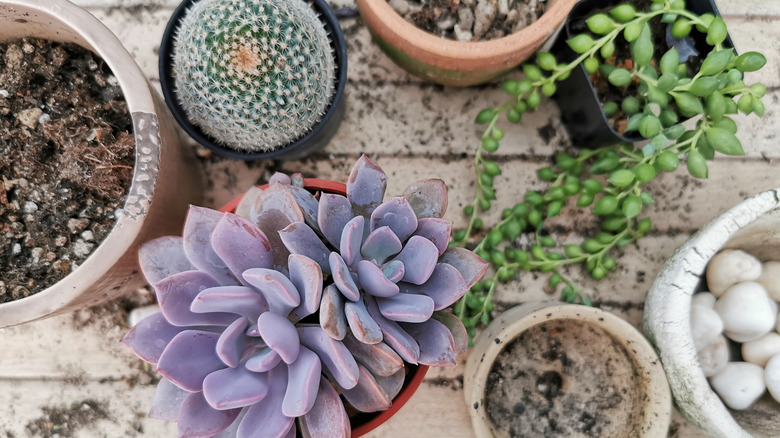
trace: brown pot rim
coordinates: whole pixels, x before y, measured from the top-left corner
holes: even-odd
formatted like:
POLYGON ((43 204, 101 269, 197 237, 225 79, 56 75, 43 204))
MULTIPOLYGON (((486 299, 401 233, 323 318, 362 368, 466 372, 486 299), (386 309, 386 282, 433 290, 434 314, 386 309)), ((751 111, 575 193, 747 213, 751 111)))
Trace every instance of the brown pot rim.
POLYGON ((118 81, 132 118, 135 141, 135 161, 131 185, 122 209, 124 213, 118 216, 110 232, 81 265, 55 284, 28 297, 0 304, 0 327, 6 327, 46 317, 67 310, 69 305, 91 288, 108 289, 116 285, 111 272, 126 252, 132 248, 144 225, 147 212, 151 205, 159 165, 160 141, 156 108, 151 86, 133 58, 113 33, 99 20, 82 8, 66 0, 0 0, 0 21, 12 24, 0 26, 0 40, 11 38, 36 37, 81 45, 97 54, 105 61, 118 81))
POLYGON ((489 65, 512 66, 512 58, 518 57, 519 48, 531 45, 547 39, 559 29, 577 0, 555 0, 540 18, 522 30, 507 36, 493 40, 473 42, 464 42, 446 39, 424 31, 403 19, 389 4, 386 0, 357 0, 361 14, 380 38, 400 48, 411 56, 442 68, 459 70, 464 69, 483 68, 489 65))

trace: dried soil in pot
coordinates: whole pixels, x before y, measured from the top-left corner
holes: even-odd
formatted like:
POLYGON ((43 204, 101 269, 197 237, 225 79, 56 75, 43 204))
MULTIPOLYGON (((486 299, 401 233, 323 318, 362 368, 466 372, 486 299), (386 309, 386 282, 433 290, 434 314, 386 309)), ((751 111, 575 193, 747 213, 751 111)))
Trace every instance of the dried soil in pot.
POLYGON ((522 30, 543 15, 547 6, 547 0, 389 0, 390 4, 396 12, 413 25, 427 32, 447 39, 461 41, 482 41, 500 38, 522 30))
POLYGON ((641 386, 640 378, 635 373, 636 368, 626 350, 601 328, 581 321, 571 320, 552 320, 532 327, 522 333, 500 352, 488 377, 485 389, 485 407, 497 438, 534 436, 555 437, 571 437, 626 436, 640 414, 641 404, 636 389, 641 386), (633 406, 637 412, 626 411, 633 406))
POLYGON ((41 291, 63 278, 84 261, 110 231, 115 221, 114 212, 121 207, 132 177, 135 154, 131 119, 120 88, 110 71, 96 55, 78 46, 35 39, 25 39, 0 43, 0 209, 0 303, 20 299, 41 291))

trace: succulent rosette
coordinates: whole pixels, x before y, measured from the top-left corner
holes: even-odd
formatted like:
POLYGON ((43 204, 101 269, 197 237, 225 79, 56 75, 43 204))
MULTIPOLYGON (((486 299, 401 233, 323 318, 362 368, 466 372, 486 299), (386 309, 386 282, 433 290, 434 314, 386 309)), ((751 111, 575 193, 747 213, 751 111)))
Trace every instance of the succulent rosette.
POLYGON ((299 323, 318 310, 322 292, 322 271, 314 261, 302 255, 289 255, 284 273, 274 269, 270 241, 261 230, 237 215, 191 206, 182 237, 163 237, 144 244, 140 251, 141 268, 155 290, 162 311, 141 321, 121 340, 142 359, 155 365, 162 376, 150 412, 151 417, 178 422, 179 437, 295 437, 295 418, 308 436, 332 437, 349 436, 350 428, 345 409, 338 394, 322 373, 342 387, 355 391, 361 371, 353 356, 342 342, 336 342, 317 325, 299 323))
POLYGON ((324 288, 319 310, 320 327, 334 340, 343 340, 352 352, 381 350, 396 354, 407 363, 439 366, 455 364, 455 354, 467 347, 467 337, 461 321, 444 309, 456 302, 484 273, 489 265, 472 252, 462 248, 448 248, 452 224, 442 218, 447 208, 447 190, 443 181, 436 179, 421 180, 410 185, 401 196, 383 201, 387 183, 387 176, 374 161, 363 155, 353 167, 346 188, 346 196, 334 193, 323 193, 316 197, 304 189, 301 175, 275 175, 268 189, 249 192, 237 210, 262 229, 286 226, 277 233, 282 244, 274 258, 282 263, 289 254, 306 256, 318 263, 323 272, 330 275, 331 284, 324 288), (299 206, 294 215, 287 215, 280 224, 280 210, 291 203, 299 206))

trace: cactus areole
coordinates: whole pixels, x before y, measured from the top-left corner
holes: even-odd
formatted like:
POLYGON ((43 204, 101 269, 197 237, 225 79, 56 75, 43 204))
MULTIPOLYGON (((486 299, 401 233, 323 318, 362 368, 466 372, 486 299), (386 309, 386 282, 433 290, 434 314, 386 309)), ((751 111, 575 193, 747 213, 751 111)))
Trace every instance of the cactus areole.
POLYGON ((420 383, 428 366, 454 366, 457 353, 466 349, 469 340, 462 322, 448 310, 483 274, 488 264, 469 250, 448 247, 452 224, 442 218, 447 206, 447 190, 442 180, 430 179, 413 183, 398 197, 384 199, 387 176, 375 162, 364 156, 355 164, 346 185, 332 185, 321 180, 304 180, 301 175, 274 174, 267 186, 251 189, 221 212, 192 206, 181 237, 162 237, 143 244, 139 252, 141 270, 156 292, 162 313, 145 318, 122 339, 140 358, 155 365, 162 376, 149 416, 178 422, 179 437, 233 437, 242 438, 299 436, 336 438, 362 435, 387 419, 405 402, 420 383), (349 418, 347 411, 359 411, 349 418))
POLYGON ((323 0, 186 0, 177 8, 167 26, 161 45, 159 63, 162 90, 168 105, 177 121, 200 144, 222 155, 245 160, 300 157, 323 147, 335 133, 343 115, 343 92, 346 81, 347 59, 343 34, 331 9, 323 0))

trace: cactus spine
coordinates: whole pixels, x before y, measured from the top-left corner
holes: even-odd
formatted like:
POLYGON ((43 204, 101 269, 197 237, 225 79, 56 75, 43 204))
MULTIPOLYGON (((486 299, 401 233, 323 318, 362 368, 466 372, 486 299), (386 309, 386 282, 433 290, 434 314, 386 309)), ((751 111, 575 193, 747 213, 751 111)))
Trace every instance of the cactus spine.
POLYGON ((316 14, 307 3, 301 0, 203 0, 194 4, 182 20, 175 38, 173 61, 177 96, 189 120, 221 145, 245 152, 264 152, 273 150, 293 142, 308 132, 325 114, 335 90, 335 62, 327 32, 316 14))

